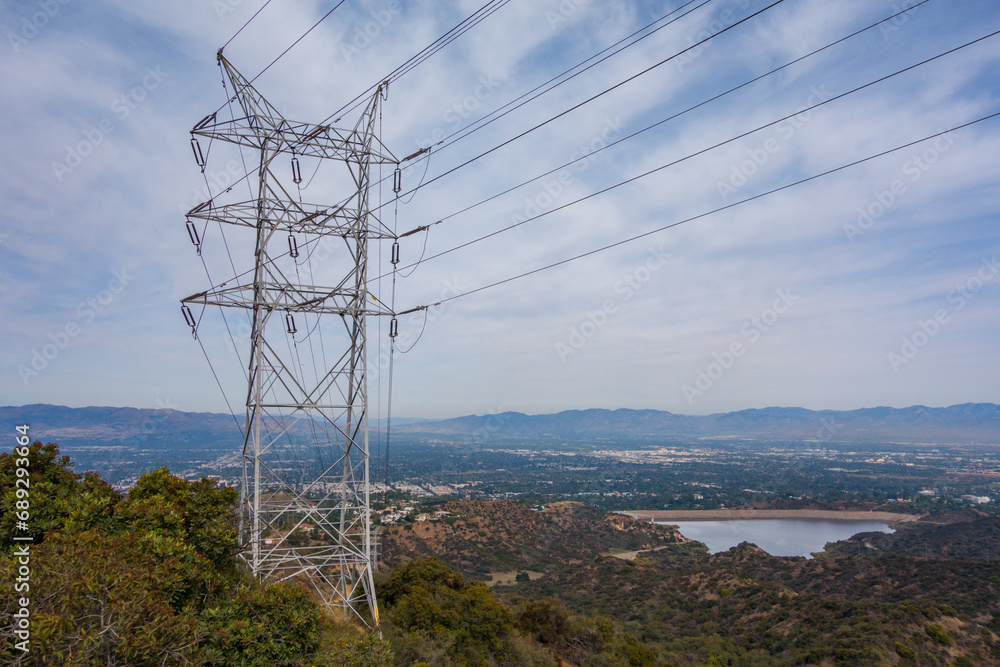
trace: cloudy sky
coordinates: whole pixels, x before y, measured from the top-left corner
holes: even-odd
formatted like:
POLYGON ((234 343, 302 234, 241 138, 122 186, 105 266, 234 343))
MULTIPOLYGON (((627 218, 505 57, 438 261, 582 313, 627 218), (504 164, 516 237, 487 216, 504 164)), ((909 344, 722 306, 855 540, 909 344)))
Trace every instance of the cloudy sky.
MULTIPOLYGON (((403 173, 404 191, 426 184, 396 205, 388 181, 371 193, 385 223, 401 232, 443 219, 442 223, 400 241, 403 264, 430 257, 523 220, 516 228, 424 262, 395 284, 396 311, 449 299, 429 311, 400 317, 401 354, 394 356, 394 415, 444 417, 515 410, 534 414, 595 407, 655 408, 693 415, 775 405, 820 409, 1000 402, 1000 223, 1000 130, 998 80, 1000 10, 992 0, 931 0, 875 26, 918 0, 711 0, 656 2, 577 0, 513 0, 405 76, 391 80, 380 118, 381 140, 398 158, 435 143, 429 161, 415 160, 403 173), (440 141, 609 48, 608 58, 451 145, 440 141), (458 295, 677 223, 682 224, 490 289, 458 295), (613 90, 437 180, 440 175, 609 89, 613 90), (469 210, 458 212, 548 171, 548 175, 469 210), (773 192, 889 150, 885 155, 773 192)), ((263 4, 249 0, 2 0, 0 49, 0 138, 5 164, 0 181, 0 352, 4 376, 0 404, 105 405, 227 411, 221 390, 180 312, 179 299, 204 289, 232 273, 219 233, 205 239, 204 267, 187 236, 184 212, 245 174, 239 152, 211 152, 204 176, 192 158, 191 127, 227 101, 215 54, 263 4)), ((348 0, 258 78, 254 85, 288 118, 317 124, 482 6, 486 1, 348 0)), ((274 0, 224 50, 229 61, 249 78, 259 73, 336 4, 274 0)), ((199 336, 236 412, 241 411, 244 377, 218 311, 206 312, 199 336)), ((372 410, 386 411, 388 322, 370 322, 372 410)), ((390 268, 388 246, 371 245, 372 279, 390 268)), ((232 230, 234 265, 247 266, 250 251, 232 230)), ((308 198, 333 197, 324 166, 308 198)), ((373 281, 373 290, 388 300, 389 282, 373 281)))

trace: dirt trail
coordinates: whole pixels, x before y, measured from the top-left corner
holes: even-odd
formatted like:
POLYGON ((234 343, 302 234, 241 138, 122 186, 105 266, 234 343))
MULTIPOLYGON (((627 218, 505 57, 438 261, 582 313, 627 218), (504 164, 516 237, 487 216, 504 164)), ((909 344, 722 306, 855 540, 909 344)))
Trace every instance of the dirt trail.
POLYGON ((623 560, 630 561, 635 560, 638 555, 642 553, 657 551, 668 548, 671 545, 663 545, 651 549, 647 549, 614 554, 609 554, 614 557, 623 560))

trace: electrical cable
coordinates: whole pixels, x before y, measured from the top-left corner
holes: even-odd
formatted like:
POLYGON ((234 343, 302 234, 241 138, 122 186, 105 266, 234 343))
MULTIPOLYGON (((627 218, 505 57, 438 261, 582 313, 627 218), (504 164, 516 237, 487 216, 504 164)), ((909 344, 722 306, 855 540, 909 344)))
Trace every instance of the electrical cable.
MULTIPOLYGON (((549 92, 563 83, 564 83, 604 61, 620 52, 626 48, 630 47, 661 29, 688 15, 690 11, 674 19, 662 26, 660 26, 654 30, 622 48, 607 56, 593 63, 584 69, 577 72, 563 81, 560 82, 548 89, 536 95, 501 114, 489 121, 483 122, 485 119, 499 112, 522 99, 526 96, 530 95, 545 86, 553 82, 572 71, 603 54, 617 46, 626 40, 648 29, 657 23, 667 18, 678 11, 697 1, 698 0, 690 0, 688 2, 647 25, 599 52, 575 65, 557 76, 531 90, 505 105, 484 117, 477 120, 477 121, 457 130, 443 139, 439 143, 446 141, 462 131, 470 130, 462 136, 442 146, 437 150, 440 150, 453 144, 485 126, 502 117, 533 100, 545 93, 549 92), (478 123, 484 123, 479 127, 473 127, 478 123)), ((384 83, 391 78, 397 78, 402 75, 396 73, 405 69, 404 73, 407 73, 413 69, 417 65, 415 65, 406 70, 407 65, 433 46, 439 41, 458 28, 463 24, 461 22, 460 24, 441 37, 415 56, 382 79, 384 83)), ((320 125, 323 125, 335 117, 344 113, 348 112, 356 106, 356 103, 366 95, 376 89, 380 84, 374 84, 368 88, 365 92, 359 95, 346 105, 326 118, 320 125)), ((462 22, 468 21, 477 14, 493 3, 488 3, 488 4, 475 13, 462 22)), ((480 22, 501 7, 501 5, 491 10, 490 14, 488 14, 479 19, 480 22)), ((703 6, 712 0, 704 0, 703 2, 692 10, 693 11, 703 6)), ((430 156, 429 150, 422 159, 429 160, 430 156)), ((421 179, 421 184, 426 176, 427 170, 426 165, 425 168, 424 175, 421 179)), ((227 103, 231 105, 234 98, 230 96, 227 103)), ((313 176, 306 185, 307 188, 315 176, 315 171, 313 176)), ((465 32, 464 32, 452 38, 452 41, 465 32)), ((248 177, 249 173, 247 175, 240 179, 241 181, 248 177)), ((931 0, 924 0, 920 4, 930 1, 931 0)), ((408 203, 413 198, 412 197, 404 203, 408 203)), ((380 179, 378 183, 380 183, 386 179, 380 179)), ((238 184, 240 182, 238 181, 232 185, 238 184)), ((225 88, 225 83, 223 80, 224 90, 225 88)), ((508 0, 505 0, 504 5, 508 0)))
POLYGON ((286 49, 267 65, 264 69, 251 79, 248 83, 251 84, 255 81, 262 75, 282 57, 286 54, 307 36, 346 1, 340 0, 336 5, 325 14, 314 24, 308 29, 286 49))
MULTIPOLYGON (((539 273, 558 266, 611 249, 654 234, 742 205, 849 168, 899 151, 921 143, 977 124, 1000 116, 999 111, 977 119, 936 133, 826 171, 720 207, 616 242, 563 260, 462 293, 442 299, 432 305, 437 305, 480 292, 525 277, 539 273)), ((430 306, 420 306, 424 310, 430 306)))
MULTIPOLYGON (((426 178, 428 171, 430 162, 431 152, 432 151, 428 151, 424 160, 425 164, 425 168, 418 184, 418 186, 422 184, 426 178)), ((410 196, 410 198, 402 203, 405 205, 410 203, 415 196, 416 192, 420 187, 414 189, 410 196)), ((381 209, 381 203, 379 207, 381 209)))
MULTIPOLYGON (((533 181, 546 176, 635 136, 649 130, 758 81, 779 71, 812 56, 909 12, 913 11, 932 0, 922 0, 916 4, 846 36, 752 79, 653 124, 577 159, 535 177, 444 217, 428 226, 437 224, 495 199, 533 181)), ((319 246, 317 240, 309 241, 305 245, 315 244, 309 251, 308 260, 319 246)), ((250 176, 249 172, 225 190, 228 191, 250 176)), ((237 280, 251 272, 249 270, 235 276, 237 280)), ((382 274, 379 279, 386 277, 390 274, 382 274)), ((412 264, 402 268, 410 268, 416 266, 412 264)), ((283 254, 274 259, 282 258, 283 254)))
POLYGON ((540 179, 594 156, 616 145, 646 132, 752 84, 819 53, 892 20, 905 13, 912 11, 933 0, 921 0, 919 3, 859 30, 762 74, 654 123, 581 156, 486 198, 443 217, 431 224, 438 224, 496 199, 540 179))
POLYGON ((587 63, 651 27, 698 0, 690 0, 684 4, 586 59, 511 101, 501 107, 445 137, 436 144, 441 146, 436 150, 441 150, 449 146, 512 112, 530 102, 564 84, 594 67, 638 43, 706 5, 713 0, 704 0, 697 6, 635 40, 601 59, 574 73, 561 81, 511 108, 507 108, 587 63), (466 132, 453 141, 447 141, 462 132, 466 132), (481 122, 480 126, 474 127, 481 122))
MULTIPOLYGON (((587 104, 671 61, 686 52, 696 48, 713 39, 735 28, 784 2, 786 0, 775 0, 771 4, 707 37, 623 80, 595 95, 569 108, 493 147, 440 174, 421 184, 420 187, 425 187, 512 143, 587 104)), ((402 196, 408 195, 416 190, 415 188, 402 196)))
POLYGON ((460 36, 509 2, 511 0, 492 0, 449 30, 408 60, 351 100, 320 123, 322 125, 351 111, 358 105, 360 100, 364 99, 385 82, 399 78, 421 64, 460 36), (479 14, 489 11, 480 17, 479 14))
MULTIPOLYGON (((482 241, 561 210, 636 181, 680 163, 701 155, 799 115, 848 96, 963 49, 1000 34, 1000 30, 989 34, 887 75, 843 93, 832 97, 768 123, 662 165, 557 207, 553 208, 430 256, 420 261, 427 262, 482 241)), ((412 264, 401 268, 411 268, 412 264)))
POLYGON ((227 407, 242 437, 245 437, 243 426, 236 417, 228 398, 208 355, 203 343, 200 338, 196 338, 209 366, 211 371, 227 405, 227 407))
MULTIPOLYGON (((336 116, 338 117, 356 108, 357 102, 386 82, 391 78, 398 78, 403 75, 397 72, 407 73, 432 55, 446 46, 473 27, 503 6, 507 4, 510 0, 493 0, 459 24, 451 29, 443 35, 426 47, 419 53, 392 72, 379 83, 371 86, 340 109, 329 116, 318 125, 324 125, 336 116), (447 42, 442 44, 438 45, 439 42, 447 37, 453 32, 459 29, 466 23, 497 2, 501 3, 491 9, 490 8, 488 13, 476 19, 474 23, 466 27, 460 32, 449 38, 447 42), (415 60, 421 57, 424 59, 413 64, 415 60), (431 52, 427 53, 432 48, 436 49, 431 52)), ((331 10, 295 42, 292 46, 296 44, 344 2, 342 1, 331 10)), ((280 58, 293 47, 290 46, 263 70, 250 80, 251 84, 280 58)), ((251 173, 246 173, 243 177, 231 185, 226 191, 230 191, 233 187, 249 177, 251 173)), ((235 95, 227 97, 227 102, 222 105, 216 112, 220 111, 228 105, 235 99, 235 95)), ((306 187, 312 182, 311 178, 306 187)))
POLYGON ((263 10, 269 5, 272 0, 266 0, 266 2, 245 22, 227 42, 221 47, 220 51, 225 49, 263 10))
POLYGON ((400 349, 400 354, 407 354, 412 350, 422 337, 425 331, 428 317, 428 309, 424 307, 424 316, 423 321, 420 332, 417 337, 407 350, 400 349))
POLYGON ((427 247, 427 243, 429 238, 429 225, 424 231, 424 241, 420 256, 417 261, 412 264, 412 268, 409 273, 403 274, 400 270, 399 276, 405 279, 410 277, 415 271, 422 261, 425 255, 427 247))
MULTIPOLYGON (((251 86, 254 82, 308 35, 346 1, 341 0, 301 35, 287 48, 275 58, 256 75, 246 83, 251 86)), ((232 97, 215 112, 221 111, 226 105, 232 101, 232 97)))
MULTIPOLYGON (((669 17, 673 14, 699 0, 691 0, 602 50, 511 101, 483 117, 463 127, 458 129, 435 144, 439 146, 438 151, 448 147, 543 95, 599 64, 677 21, 712 1, 713 0, 703 0, 701 4, 689 11, 650 32, 561 81, 511 108, 507 108, 587 63, 669 17), (444 143, 461 132, 466 133, 450 142, 444 143), (486 120, 495 115, 494 119, 486 120)), ((409 158, 402 161, 422 155, 416 162, 423 160, 430 161, 431 147, 425 147, 409 158)), ((427 172, 427 165, 420 182, 422 184, 427 172)), ((403 203, 409 203, 415 195, 411 194, 410 199, 403 203)), ((374 86, 365 91, 370 92, 374 86)), ((386 179, 380 179, 380 183, 386 179)))

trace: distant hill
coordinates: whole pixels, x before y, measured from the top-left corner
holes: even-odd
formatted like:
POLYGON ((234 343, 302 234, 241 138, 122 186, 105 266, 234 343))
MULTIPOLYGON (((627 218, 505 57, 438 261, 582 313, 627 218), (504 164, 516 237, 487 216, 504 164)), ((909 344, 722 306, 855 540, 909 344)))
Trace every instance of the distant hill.
MULTIPOLYGON (((814 410, 775 407, 701 416, 680 415, 660 410, 602 409, 575 410, 543 415, 529 415, 515 412, 441 420, 402 419, 393 421, 394 430, 399 433, 454 436, 474 439, 488 436, 623 439, 660 437, 671 438, 703 438, 722 437, 770 440, 961 443, 1000 444, 1000 406, 993 404, 964 404, 941 408, 918 406, 903 408, 876 407, 849 411, 814 410)), ((33 437, 68 443, 73 440, 121 441, 154 433, 157 439, 177 436, 187 440, 238 438, 237 423, 230 414, 181 412, 176 410, 103 407, 75 408, 38 404, 15 407, 0 407, 0 427, 11 433, 15 424, 30 423, 33 437)))
POLYGON ((232 416, 225 414, 183 412, 171 409, 142 409, 123 407, 95 407, 73 408, 43 404, 34 404, 18 407, 0 407, 0 425, 12 433, 14 424, 30 424, 32 437, 58 441, 65 439, 101 439, 118 440, 127 439, 142 433, 173 434, 231 435, 238 430, 232 416))
POLYGON ((576 410, 544 415, 529 415, 513 412, 459 418, 411 425, 399 430, 412 433, 445 434, 475 438, 489 436, 521 436, 631 438, 666 437, 726 437, 779 440, 898 442, 974 442, 986 444, 1000 444, 1000 406, 993 404, 963 404, 942 408, 916 406, 905 408, 876 407, 849 411, 814 410, 775 407, 701 416, 689 416, 654 410, 606 409, 576 410))
MULTIPOLYGON (((181 435, 184 439, 238 439, 244 416, 242 412, 237 412, 235 421, 231 414, 200 412, 183 412, 172 409, 144 409, 125 407, 94 407, 74 408, 44 404, 33 404, 18 407, 8 406, 0 407, 0 427, 11 433, 16 424, 30 424, 32 437, 59 442, 78 440, 93 441, 103 439, 111 441, 131 440, 139 436, 162 438, 181 435)), ((421 420, 402 419, 393 423, 402 426, 421 420)), ((293 423, 290 427, 306 430, 308 422, 293 423)))

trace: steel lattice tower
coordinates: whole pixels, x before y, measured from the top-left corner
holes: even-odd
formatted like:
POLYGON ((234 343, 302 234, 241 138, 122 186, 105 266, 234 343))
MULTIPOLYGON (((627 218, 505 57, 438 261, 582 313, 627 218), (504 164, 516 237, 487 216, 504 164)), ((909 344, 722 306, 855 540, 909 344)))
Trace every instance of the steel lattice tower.
POLYGON ((188 212, 188 224, 224 223, 254 233, 252 279, 233 280, 182 300, 185 315, 194 327, 190 306, 246 309, 250 325, 240 522, 242 554, 255 576, 269 581, 306 577, 327 605, 361 616, 366 608, 375 624, 379 622, 372 578, 374 563, 370 510, 366 319, 392 313, 367 292, 368 241, 395 237, 369 210, 370 169, 374 164, 399 164, 374 134, 381 87, 370 100, 352 130, 286 120, 219 52, 218 61, 232 87, 232 120, 224 121, 211 114, 192 129, 192 144, 199 166, 206 165, 198 138, 231 143, 259 154, 254 199, 234 203, 205 202, 188 212), (346 164, 350 178, 341 178, 342 197, 334 204, 307 204, 293 196, 288 176, 298 185, 302 180, 299 158, 346 164), (299 248, 312 251, 320 244, 335 245, 339 254, 324 263, 334 274, 333 284, 321 286, 299 279, 299 248), (298 355, 297 318, 308 336, 322 336, 324 365, 309 380, 298 355))

